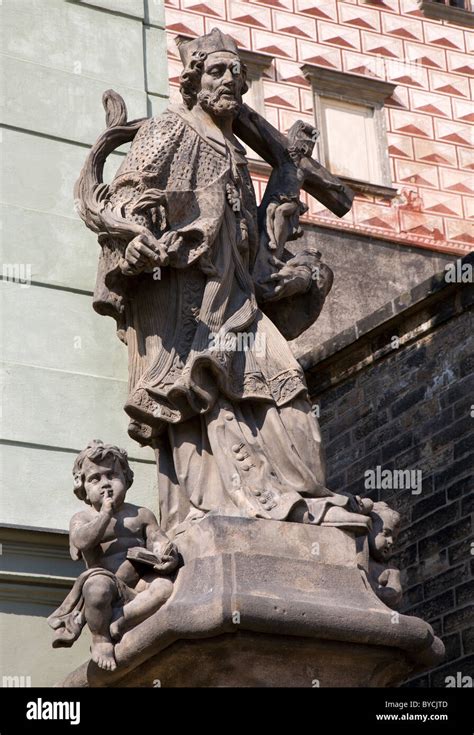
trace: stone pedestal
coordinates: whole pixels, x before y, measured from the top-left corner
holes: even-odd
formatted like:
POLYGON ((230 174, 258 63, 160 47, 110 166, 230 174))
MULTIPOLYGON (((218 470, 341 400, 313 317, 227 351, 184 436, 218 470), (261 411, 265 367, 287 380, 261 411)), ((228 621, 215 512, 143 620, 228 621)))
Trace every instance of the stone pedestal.
POLYGON ((408 676, 412 668, 403 653, 392 648, 318 640, 306 637, 259 634, 240 631, 197 641, 179 641, 132 671, 114 685, 132 687, 281 687, 302 688, 323 687, 384 687, 396 685, 408 676))
POLYGON ((365 577, 368 559, 366 546, 357 552, 355 536, 339 529, 283 522, 225 517, 210 514, 175 539, 183 559, 172 597, 158 612, 126 634, 115 650, 118 669, 112 673, 101 670, 90 661, 67 677, 59 686, 206 686, 365 687, 398 685, 413 673, 432 667, 442 659, 445 649, 428 624, 417 618, 400 615, 385 606, 375 595, 365 577))

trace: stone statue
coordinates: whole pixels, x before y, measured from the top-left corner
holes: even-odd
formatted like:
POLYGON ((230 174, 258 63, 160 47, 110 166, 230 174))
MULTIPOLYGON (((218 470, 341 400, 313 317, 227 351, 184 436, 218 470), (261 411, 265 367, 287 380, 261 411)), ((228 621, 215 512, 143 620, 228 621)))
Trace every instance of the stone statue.
MULTIPOLYGON (((161 524, 172 536, 209 512, 245 517, 308 522, 366 532, 370 521, 361 499, 331 492, 325 485, 325 467, 319 427, 310 405, 303 371, 286 343, 315 321, 333 281, 317 250, 309 248, 293 257, 285 248, 286 242, 302 234, 298 219, 304 207, 298 198, 317 131, 300 122, 292 128, 285 146, 274 136, 274 142, 258 116, 241 102, 246 89, 246 73, 233 39, 214 29, 209 35, 178 45, 184 67, 181 79, 182 106, 171 107, 157 118, 127 123, 124 102, 114 93, 107 93, 108 128, 93 148, 76 187, 79 210, 87 225, 98 233, 102 249, 94 302, 97 312, 115 317, 121 339, 127 344, 129 359, 129 395, 125 408, 130 418, 129 432, 134 439, 155 448, 158 468, 161 524), (270 140, 273 170, 261 207, 257 207, 244 151, 233 131, 247 120, 251 141, 270 140), (109 187, 102 183, 101 167, 107 153, 123 141, 133 138, 131 148, 109 187)), ((350 201, 343 185, 326 172, 325 186, 350 201)))
POLYGON ((70 525, 70 556, 76 560, 83 559, 87 568, 79 577, 61 606, 47 619, 54 631, 53 647, 72 646, 87 622, 92 635, 91 658, 100 668, 111 671, 115 670, 114 642, 120 639, 123 633, 157 610, 171 595, 173 583, 166 575, 171 575, 179 563, 177 550, 160 528, 153 513, 148 509, 125 502, 126 494, 133 481, 133 473, 129 465, 126 451, 99 441, 92 441, 76 458, 73 471, 75 494, 90 507, 73 515, 70 525))
POLYGON ((372 528, 369 533, 369 567, 368 574, 369 582, 379 598, 390 608, 397 609, 401 603, 402 595, 402 590, 399 571, 388 563, 393 546, 398 536, 400 524, 400 515, 384 502, 376 502, 370 515, 372 522, 372 528))
POLYGON ((429 626, 417 618, 399 615, 394 626, 390 607, 400 600, 397 573, 385 564, 389 537, 388 509, 369 500, 327 489, 320 430, 310 403, 304 375, 288 344, 317 319, 334 278, 318 250, 306 246, 293 255, 286 246, 301 235, 302 188, 340 217, 350 209, 354 193, 311 157, 318 131, 299 120, 285 137, 243 102, 247 72, 232 38, 217 30, 194 40, 179 39, 182 105, 172 106, 156 118, 128 121, 124 100, 111 89, 103 95, 107 127, 90 151, 75 189, 77 209, 88 227, 97 233, 101 249, 94 301, 96 312, 115 318, 118 335, 128 348, 129 392, 125 407, 131 438, 154 449, 157 462, 160 528, 151 512, 122 503, 131 479, 123 452, 96 443, 82 453, 76 467, 77 486, 92 508, 75 516, 70 527, 73 553, 83 555, 89 567, 50 622, 57 631, 57 643, 70 645, 86 619, 93 634, 92 659, 66 677, 62 686, 153 686, 157 680, 165 686, 313 686, 389 686, 442 659, 443 647, 429 626), (262 204, 258 205, 240 138, 272 167, 262 204), (110 185, 102 182, 106 156, 128 141, 132 146, 110 185))

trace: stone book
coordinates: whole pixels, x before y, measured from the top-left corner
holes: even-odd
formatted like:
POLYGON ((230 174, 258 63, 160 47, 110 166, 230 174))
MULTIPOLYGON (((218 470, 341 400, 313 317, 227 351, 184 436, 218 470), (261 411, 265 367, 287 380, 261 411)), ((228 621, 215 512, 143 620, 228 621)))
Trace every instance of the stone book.
POLYGON ((138 562, 154 568, 159 568, 160 564, 159 558, 153 553, 141 547, 133 547, 128 550, 127 555, 127 559, 133 562, 138 562))

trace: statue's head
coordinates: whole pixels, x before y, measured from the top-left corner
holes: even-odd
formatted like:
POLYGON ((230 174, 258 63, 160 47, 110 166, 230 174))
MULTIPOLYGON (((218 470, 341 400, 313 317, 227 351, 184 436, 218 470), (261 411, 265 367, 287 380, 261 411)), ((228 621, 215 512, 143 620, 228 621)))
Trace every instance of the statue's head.
POLYGON ((78 455, 73 466, 74 492, 79 499, 99 510, 105 498, 112 497, 114 508, 118 508, 123 502, 127 491, 133 481, 133 472, 129 465, 126 451, 110 444, 105 444, 99 440, 93 440, 78 455))
POLYGON ((389 558, 400 529, 400 524, 401 518, 399 513, 392 509, 384 502, 376 502, 370 514, 372 521, 372 529, 369 534, 369 549, 372 557, 378 561, 383 562, 389 558))
POLYGON ((224 34, 215 27, 210 33, 195 39, 177 42, 184 68, 180 80, 180 88, 183 99, 189 109, 198 104, 209 113, 216 116, 235 116, 242 102, 242 96, 248 89, 246 82, 246 67, 240 60, 237 47, 231 36, 224 34))

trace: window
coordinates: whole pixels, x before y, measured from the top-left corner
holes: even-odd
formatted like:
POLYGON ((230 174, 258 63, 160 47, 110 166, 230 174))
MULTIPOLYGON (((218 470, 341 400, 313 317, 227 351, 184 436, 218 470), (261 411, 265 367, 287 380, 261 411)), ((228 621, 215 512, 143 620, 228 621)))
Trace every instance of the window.
POLYGON ((264 106, 264 99, 262 78, 264 73, 272 64, 274 57, 270 55, 239 49, 240 58, 247 68, 247 81, 249 89, 245 96, 245 102, 259 113, 263 115, 265 111, 264 106))
POLYGON ((433 0, 436 2, 442 3, 442 4, 451 6, 464 9, 467 9, 465 0, 433 0))
POLYGON ((470 27, 474 27, 474 4, 473 0, 418 0, 418 4, 423 13, 427 17, 470 27))
POLYGON ((313 88, 316 125, 320 133, 317 154, 320 162, 334 174, 344 179, 353 187, 387 195, 395 195, 395 190, 391 188, 391 178, 385 122, 385 114, 383 108, 384 100, 391 95, 396 85, 373 78, 344 73, 310 65, 304 65, 303 72, 310 80, 313 88))
MULTIPOLYGON (((244 102, 254 110, 265 117, 265 108, 263 82, 263 74, 272 64, 274 57, 268 54, 239 49, 239 55, 247 70, 247 84, 249 88, 244 97, 244 102)), ((251 165, 252 160, 256 162, 263 162, 260 156, 242 142, 242 144, 246 150, 247 157, 251 165)))
POLYGON ((325 166, 333 173, 342 176, 374 183, 383 183, 380 163, 374 131, 374 112, 372 108, 347 102, 320 97, 321 121, 321 134, 324 145, 325 166))

